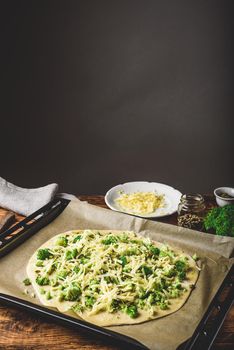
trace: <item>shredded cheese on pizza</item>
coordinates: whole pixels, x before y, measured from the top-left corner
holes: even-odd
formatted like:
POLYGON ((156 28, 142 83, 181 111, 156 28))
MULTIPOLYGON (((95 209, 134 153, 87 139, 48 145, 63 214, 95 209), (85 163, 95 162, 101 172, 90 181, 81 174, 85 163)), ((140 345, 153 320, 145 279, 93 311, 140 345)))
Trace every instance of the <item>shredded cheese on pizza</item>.
POLYGON ((142 238, 129 231, 116 234, 89 230, 75 231, 59 236, 51 248, 38 249, 34 269, 36 273, 35 283, 40 286, 40 293, 45 294, 47 299, 55 299, 61 303, 70 302, 72 310, 80 315, 85 311, 91 316, 103 311, 111 313, 124 312, 132 318, 137 318, 142 310, 148 310, 153 316, 159 309, 164 310, 170 308, 170 299, 180 297, 189 287, 186 277, 189 267, 188 259, 185 255, 176 253, 169 246, 156 247, 149 238, 142 238))

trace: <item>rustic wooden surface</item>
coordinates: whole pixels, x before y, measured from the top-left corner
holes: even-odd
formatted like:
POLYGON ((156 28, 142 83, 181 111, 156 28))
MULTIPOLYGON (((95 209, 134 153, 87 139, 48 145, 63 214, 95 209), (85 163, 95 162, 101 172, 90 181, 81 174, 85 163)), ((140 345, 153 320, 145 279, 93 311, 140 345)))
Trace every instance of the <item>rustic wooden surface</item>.
MULTIPOLYGON (((109 342, 105 338, 100 338, 96 335, 80 329, 74 330, 58 325, 53 322, 49 322, 27 312, 11 307, 0 306, 0 350, 58 350, 62 349, 67 350, 79 349, 84 350, 124 350, 123 346, 109 342)), ((211 349, 216 350, 225 349, 229 350, 234 349, 234 307, 232 307, 211 349)), ((79 199, 88 201, 88 202, 102 207, 106 207, 103 196, 79 196, 79 199)), ((160 221, 169 223, 176 224, 177 220, 176 214, 166 218, 160 219, 160 221)), ((209 207, 213 206, 214 202, 212 197, 206 196, 206 201, 209 207)), ((0 218, 6 211, 0 208, 0 218)), ((23 219, 18 214, 16 220, 23 219)))

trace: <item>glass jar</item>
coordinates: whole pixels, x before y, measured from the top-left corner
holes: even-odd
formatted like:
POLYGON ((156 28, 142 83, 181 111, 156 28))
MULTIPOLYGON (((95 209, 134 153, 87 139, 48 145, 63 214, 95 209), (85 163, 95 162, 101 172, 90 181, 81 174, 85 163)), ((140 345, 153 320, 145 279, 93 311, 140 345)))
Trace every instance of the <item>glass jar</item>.
POLYGON ((178 206, 178 225, 181 226, 194 229, 201 230, 203 226, 203 218, 205 214, 205 210, 206 208, 204 199, 202 195, 195 193, 188 193, 190 194, 185 194, 181 196, 180 202, 178 206))

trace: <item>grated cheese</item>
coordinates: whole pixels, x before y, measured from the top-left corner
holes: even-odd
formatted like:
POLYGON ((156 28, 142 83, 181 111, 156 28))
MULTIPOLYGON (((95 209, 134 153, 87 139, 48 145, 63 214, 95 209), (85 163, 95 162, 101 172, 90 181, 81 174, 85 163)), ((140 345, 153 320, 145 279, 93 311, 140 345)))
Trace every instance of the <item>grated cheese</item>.
POLYGON ((56 245, 50 249, 51 257, 44 260, 43 266, 35 266, 38 276, 48 278, 50 287, 50 297, 60 301, 66 300, 68 293, 74 286, 81 291, 75 300, 71 300, 74 312, 78 307, 78 312, 87 311, 91 316, 101 311, 116 312, 113 303, 117 301, 120 305, 120 310, 124 312, 124 308, 134 304, 140 309, 145 309, 154 314, 159 307, 167 308, 174 292, 180 295, 185 291, 186 285, 185 276, 180 281, 176 269, 176 262, 183 260, 183 256, 175 253, 167 245, 156 248, 149 238, 141 238, 132 232, 121 232, 114 236, 111 232, 100 233, 89 230, 79 231, 80 239, 75 241, 78 232, 66 235, 67 246, 56 245), (75 256, 67 259, 67 254, 73 250, 77 251, 75 256), (176 289, 175 285, 180 282, 181 287, 176 289), (154 302, 150 299, 157 296, 154 302), (143 291, 145 296, 141 297, 143 291))
POLYGON ((164 199, 164 195, 158 195, 153 192, 137 192, 128 194, 123 193, 119 198, 116 199, 116 203, 125 211, 137 214, 149 214, 153 213, 156 209, 163 207, 164 207, 165 203, 164 199))

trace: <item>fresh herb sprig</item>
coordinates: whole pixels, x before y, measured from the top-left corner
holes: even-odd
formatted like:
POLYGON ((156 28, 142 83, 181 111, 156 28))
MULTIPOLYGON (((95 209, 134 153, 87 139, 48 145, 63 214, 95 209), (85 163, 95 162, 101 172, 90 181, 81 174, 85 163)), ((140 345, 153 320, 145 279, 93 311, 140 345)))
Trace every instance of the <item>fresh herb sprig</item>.
POLYGON ((221 207, 213 208, 209 211, 204 220, 204 226, 207 231, 211 230, 215 231, 216 235, 225 236, 230 236, 234 237, 234 205, 232 204, 228 204, 227 206, 221 207))

